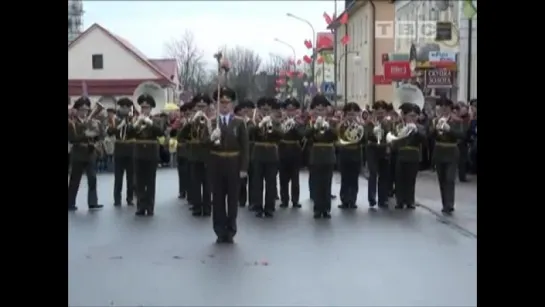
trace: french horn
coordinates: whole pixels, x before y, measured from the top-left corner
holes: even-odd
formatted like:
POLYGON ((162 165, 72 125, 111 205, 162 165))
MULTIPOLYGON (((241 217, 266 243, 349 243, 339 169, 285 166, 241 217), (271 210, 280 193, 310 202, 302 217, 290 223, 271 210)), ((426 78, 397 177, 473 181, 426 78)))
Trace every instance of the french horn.
POLYGON ((355 144, 360 142, 364 136, 364 127, 361 123, 356 120, 345 120, 340 123, 339 130, 339 144, 344 145, 355 144))
POLYGON ((295 128, 296 124, 296 120, 292 117, 287 117, 281 124, 281 129, 284 134, 287 133, 295 128))

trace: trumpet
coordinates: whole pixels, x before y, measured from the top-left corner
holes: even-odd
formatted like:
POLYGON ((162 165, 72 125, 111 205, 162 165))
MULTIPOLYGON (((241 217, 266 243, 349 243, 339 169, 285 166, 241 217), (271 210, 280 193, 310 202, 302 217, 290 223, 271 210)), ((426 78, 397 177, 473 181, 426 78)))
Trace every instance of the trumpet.
POLYGON ((444 133, 444 131, 449 120, 449 117, 445 116, 444 116, 440 118, 439 119, 435 127, 439 134, 439 135, 443 135, 444 133))
POLYGON ((153 123, 150 117, 145 115, 140 115, 137 119, 134 125, 138 131, 138 132, 142 132, 148 125, 152 125, 153 123))
POLYGON ((381 141, 384 136, 384 130, 380 121, 379 120, 375 120, 374 123, 373 133, 377 139, 377 144, 380 145, 381 143, 381 141))
POLYGON ((281 129, 283 133, 287 133, 296 127, 296 120, 292 117, 287 117, 281 124, 281 129))

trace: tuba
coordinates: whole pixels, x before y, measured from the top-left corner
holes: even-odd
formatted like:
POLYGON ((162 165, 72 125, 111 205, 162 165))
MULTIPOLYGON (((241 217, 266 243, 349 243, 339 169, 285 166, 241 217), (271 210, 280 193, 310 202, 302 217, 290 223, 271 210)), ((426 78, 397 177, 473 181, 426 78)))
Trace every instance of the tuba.
POLYGON ((344 145, 355 144, 360 142, 364 136, 364 128, 363 124, 356 120, 351 120, 345 119, 340 123, 339 130, 339 144, 344 145))
POLYGON ((146 81, 139 84, 133 93, 133 101, 137 101, 138 97, 144 94, 150 95, 154 98, 156 105, 156 110, 162 110, 166 103, 166 99, 164 90, 161 86, 154 82, 150 81, 146 81))
MULTIPOLYGON (((403 84, 398 87, 395 93, 394 99, 394 103, 397 107, 404 103, 411 103, 417 105, 421 109, 423 109, 425 101, 425 98, 421 90, 416 86, 412 84, 403 84)), ((409 136, 417 130, 417 126, 412 123, 407 124, 403 122, 397 127, 397 136, 390 132, 386 136, 386 140, 388 144, 392 142, 409 136)))

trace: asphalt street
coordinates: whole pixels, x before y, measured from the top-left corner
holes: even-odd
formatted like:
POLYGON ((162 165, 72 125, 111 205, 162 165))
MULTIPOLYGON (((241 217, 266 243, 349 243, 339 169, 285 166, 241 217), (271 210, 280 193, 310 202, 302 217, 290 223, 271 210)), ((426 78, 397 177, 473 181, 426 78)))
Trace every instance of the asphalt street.
MULTIPOLYGON (((476 306, 476 231, 471 228, 476 220, 476 189, 474 183, 460 185, 457 194, 457 211, 452 219, 439 218, 438 188, 433 174, 424 174, 418 181, 418 199, 422 206, 413 211, 369 210, 366 201, 366 181, 362 177, 358 210, 345 212, 334 207, 331 220, 314 220, 308 199, 307 174, 301 175, 303 209, 277 209, 274 219, 258 219, 246 209, 239 210, 237 234, 234 245, 216 245, 210 218, 193 218, 185 203, 177 199, 177 175, 174 169, 159 170, 155 217, 135 217, 132 207, 113 208, 113 175, 98 175, 99 202, 105 205, 104 210, 91 212, 86 209, 86 181, 83 180, 78 198, 79 211, 69 214, 69 306, 476 306)), ((336 177, 333 190, 337 193, 339 181, 336 177)))

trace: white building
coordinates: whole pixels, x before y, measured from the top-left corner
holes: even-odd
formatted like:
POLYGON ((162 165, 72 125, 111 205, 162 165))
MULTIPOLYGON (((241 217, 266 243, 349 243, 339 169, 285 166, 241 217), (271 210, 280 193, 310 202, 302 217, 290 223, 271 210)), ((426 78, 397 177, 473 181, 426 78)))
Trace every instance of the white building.
MULTIPOLYGON (((133 94, 136 88, 144 82, 154 82, 157 88, 162 89, 161 93, 157 100, 165 102, 178 102, 175 93, 178 86, 178 71, 175 59, 149 59, 127 41, 97 24, 94 24, 68 45, 68 91, 73 100, 85 93, 93 103, 97 101, 114 101, 119 98, 128 96, 134 99, 133 94)), ((165 106, 157 104, 157 110, 161 110, 165 106)))

